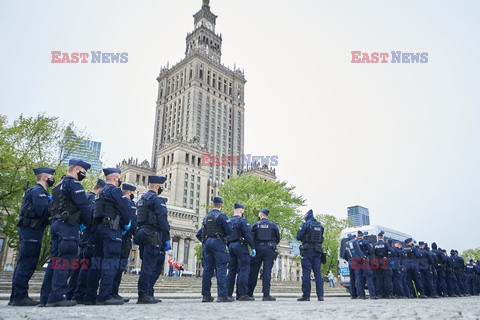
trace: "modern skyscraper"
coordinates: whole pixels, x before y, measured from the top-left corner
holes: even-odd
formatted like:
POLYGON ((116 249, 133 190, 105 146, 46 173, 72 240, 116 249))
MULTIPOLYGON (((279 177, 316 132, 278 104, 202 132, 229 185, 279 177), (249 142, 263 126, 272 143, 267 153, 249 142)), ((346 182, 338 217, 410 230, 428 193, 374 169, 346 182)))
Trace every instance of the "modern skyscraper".
POLYGON ((369 225, 370 224, 369 215, 369 209, 361 206, 356 205, 358 206, 347 207, 348 213, 348 218, 352 220, 355 226, 369 225))
POLYGON ((68 127, 65 132, 65 137, 60 152, 59 158, 61 163, 64 163, 68 165, 69 160, 73 158, 81 159, 91 164, 90 172, 96 174, 101 173, 102 167, 102 163, 100 160, 101 146, 101 142, 84 139, 80 138, 68 127))

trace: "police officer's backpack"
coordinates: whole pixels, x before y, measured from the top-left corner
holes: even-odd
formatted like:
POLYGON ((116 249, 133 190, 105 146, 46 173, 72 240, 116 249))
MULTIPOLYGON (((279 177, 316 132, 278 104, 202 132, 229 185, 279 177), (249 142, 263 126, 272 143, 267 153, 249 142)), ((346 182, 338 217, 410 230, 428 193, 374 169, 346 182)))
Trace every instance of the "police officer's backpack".
POLYGON ((258 241, 267 242, 272 241, 272 229, 270 223, 266 222, 268 223, 259 223, 257 233, 257 239, 258 241))

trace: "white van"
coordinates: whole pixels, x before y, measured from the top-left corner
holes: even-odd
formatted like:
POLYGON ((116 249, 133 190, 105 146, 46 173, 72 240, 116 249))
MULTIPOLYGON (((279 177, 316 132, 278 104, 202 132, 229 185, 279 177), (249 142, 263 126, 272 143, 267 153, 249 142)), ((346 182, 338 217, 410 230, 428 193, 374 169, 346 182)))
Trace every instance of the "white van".
POLYGON ((343 255, 348 238, 348 234, 356 234, 360 230, 365 234, 364 238, 369 241, 373 245, 377 240, 377 234, 384 230, 384 235, 386 239, 392 239, 395 241, 403 241, 408 238, 414 238, 407 234, 392 229, 377 225, 366 225, 364 226, 360 226, 347 228, 343 229, 340 235, 339 243, 338 256, 338 277, 340 285, 341 285, 347 289, 347 292, 349 292, 350 282, 350 276, 349 272, 348 261, 343 259, 343 255))

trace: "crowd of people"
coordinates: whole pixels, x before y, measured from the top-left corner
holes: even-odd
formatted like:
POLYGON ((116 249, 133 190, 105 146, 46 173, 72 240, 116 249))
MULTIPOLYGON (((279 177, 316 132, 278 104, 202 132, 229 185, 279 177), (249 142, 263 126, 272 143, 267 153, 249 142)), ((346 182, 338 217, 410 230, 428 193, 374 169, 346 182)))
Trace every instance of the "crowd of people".
MULTIPOLYGON (((163 271, 166 253, 171 249, 170 232, 166 198, 160 196, 166 180, 165 176, 148 176, 148 192, 134 203, 135 186, 121 182, 121 171, 116 168, 103 168, 105 180, 100 179, 87 195, 81 183, 91 165, 79 159, 71 159, 65 176, 55 185, 55 170, 45 167, 33 169, 38 184, 25 191, 17 224, 20 242, 17 265, 13 274, 10 306, 69 307, 77 304, 94 305, 121 305, 130 300, 119 295, 119 287, 132 247, 132 242, 138 245, 142 262, 138 284, 138 304, 154 304, 162 301, 154 296, 154 285, 163 271), (38 263, 45 228, 50 224, 50 258, 41 289, 40 301, 32 300, 28 294, 28 283, 38 263)), ((471 260, 466 264, 456 251, 446 252, 433 243, 431 250, 424 241, 415 246, 411 238, 402 242, 386 239, 381 231, 375 244, 369 243, 361 231, 351 236, 342 255, 349 262, 351 298, 366 299, 364 288, 367 283, 370 298, 433 298, 478 295, 480 288, 480 263, 471 260)), ((218 295, 216 302, 253 301, 259 273, 263 269, 262 284, 263 301, 276 301, 270 291, 272 267, 277 256, 277 246, 281 239, 278 225, 269 219, 270 210, 262 208, 258 213, 258 221, 251 226, 244 217, 244 204, 235 203, 231 219, 223 211, 222 197, 213 197, 213 210, 206 215, 196 236, 202 243, 202 302, 214 302, 211 292, 212 278, 216 274, 218 295)), ((304 216, 304 220, 295 237, 303 243, 300 247, 302 274, 302 295, 297 301, 309 301, 311 294, 311 275, 313 270, 317 300, 323 301, 324 295, 321 265, 326 262, 326 255, 322 247, 324 228, 314 217, 313 211, 309 210, 304 216)), ((168 276, 182 275, 183 264, 170 257, 168 276)), ((334 286, 333 275, 329 275, 331 286, 334 286)))
MULTIPOLYGON (((20 242, 17 265, 13 273, 10 306, 69 307, 77 304, 92 305, 121 305, 130 300, 118 295, 123 272, 126 268, 132 247, 132 242, 138 245, 142 262, 138 284, 138 304, 154 304, 162 301, 154 296, 154 285, 163 271, 166 253, 171 249, 170 228, 166 204, 168 199, 161 197, 166 177, 162 176, 148 176, 148 190, 135 204, 134 199, 135 186, 121 182, 121 171, 116 168, 103 168, 105 180, 99 179, 93 189, 87 194, 81 183, 91 166, 81 159, 70 159, 67 174, 55 185, 55 169, 42 167, 34 169, 37 184, 25 192, 17 225, 20 242), (28 296, 28 284, 38 264, 45 228, 49 225, 51 238, 50 257, 43 281, 39 302, 28 296)), ((259 220, 251 227, 243 217, 245 206, 236 202, 231 220, 222 212, 223 200, 219 197, 213 197, 213 209, 205 217, 196 237, 203 243, 202 302, 214 301, 211 292, 211 279, 215 273, 217 278, 218 302, 234 302, 233 293, 236 284, 236 299, 242 301, 252 301, 260 269, 263 268, 262 285, 263 301, 276 301, 270 294, 271 271, 277 255, 276 247, 280 240, 280 232, 276 223, 268 219, 270 211, 262 208, 258 214, 259 220)), ((324 227, 314 219, 311 209, 305 216, 305 222, 298 231, 297 239, 303 242, 301 247, 303 276, 301 301, 309 301, 311 287, 310 274, 314 271, 318 300, 323 301, 323 283, 321 275, 321 263, 326 259, 322 247, 324 227)), ((183 263, 168 259, 168 276, 182 275, 183 263)))
POLYGON ((348 261, 350 278, 350 295, 352 299, 367 299, 364 288, 367 284, 370 299, 386 298, 391 299, 457 297, 480 295, 480 261, 475 261, 470 258, 467 264, 462 257, 458 255, 458 251, 453 249, 447 255, 447 250, 439 247, 434 241, 430 247, 424 241, 420 241, 415 245, 413 239, 409 238, 404 241, 395 241, 391 239, 386 239, 382 230, 377 236, 377 242, 371 243, 364 238, 363 232, 359 230, 356 235, 351 233, 343 254, 343 258, 348 261))

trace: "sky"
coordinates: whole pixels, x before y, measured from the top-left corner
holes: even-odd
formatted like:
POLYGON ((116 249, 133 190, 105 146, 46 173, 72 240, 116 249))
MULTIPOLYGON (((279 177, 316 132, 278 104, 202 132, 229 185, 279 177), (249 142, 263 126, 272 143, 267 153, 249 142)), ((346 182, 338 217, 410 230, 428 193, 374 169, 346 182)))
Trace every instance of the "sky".
MULTIPOLYGON (((232 0, 226 1, 210 0, 211 10, 218 15, 216 31, 223 36, 222 63, 227 66, 243 68, 247 79, 245 94, 245 152, 254 155, 278 155, 277 177, 296 187, 295 192, 307 200, 305 210, 312 208, 316 214, 327 213, 345 219, 348 206, 361 205, 369 208, 371 222, 411 234, 418 241, 437 242, 441 248, 462 250, 480 246, 474 235, 478 230, 478 192, 480 149, 478 75, 480 68, 478 32, 480 26, 478 1, 410 1, 232 0), (428 63, 418 64, 353 64, 351 51, 428 53, 428 63)), ((41 112, 75 125, 90 134, 91 139, 102 142, 102 159, 106 166, 112 166, 129 157, 150 160, 158 74, 161 67, 178 62, 185 56, 185 35, 194 28, 192 15, 201 8, 201 0, 168 1, 164 0, 9 1, 1 0, 0 21, 0 113, 12 120, 20 115, 33 116, 41 112), (52 64, 51 51, 69 52, 128 52, 128 64, 52 64)))

